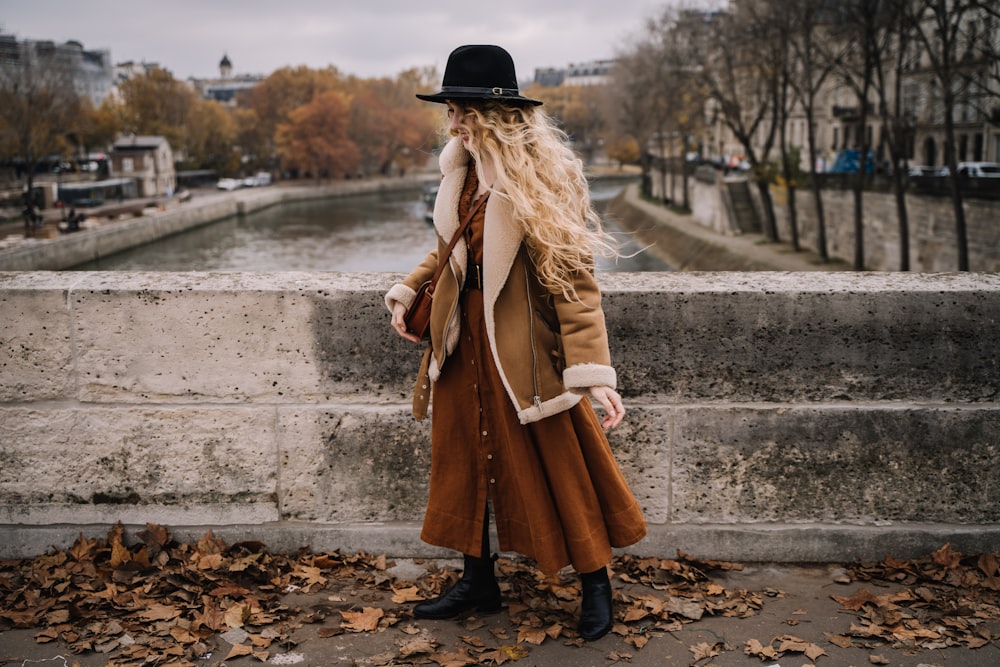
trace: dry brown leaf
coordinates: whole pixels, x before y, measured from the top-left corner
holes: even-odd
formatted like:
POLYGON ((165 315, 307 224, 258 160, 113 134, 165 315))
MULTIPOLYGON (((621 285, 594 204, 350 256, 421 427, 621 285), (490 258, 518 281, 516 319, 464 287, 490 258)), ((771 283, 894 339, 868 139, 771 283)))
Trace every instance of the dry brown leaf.
POLYGON ((237 644, 232 646, 230 651, 224 660, 230 660, 236 657, 251 655, 253 651, 250 646, 242 644, 237 644))
POLYGON ((879 665, 886 665, 891 664, 891 661, 883 656, 874 654, 868 655, 868 660, 870 664, 879 665))
POLYGON ((522 626, 518 628, 518 642, 524 642, 535 645, 539 645, 543 643, 547 636, 545 629, 539 628, 534 628, 522 626))
POLYGON ((148 607, 137 614, 138 618, 143 621, 150 622, 173 619, 180 615, 181 611, 178 607, 156 604, 148 607))
POLYGON ((873 604, 878 605, 879 597, 873 594, 865 588, 861 588, 849 597, 831 595, 831 597, 845 608, 854 611, 858 611, 867 604, 873 604))
POLYGON ((361 612, 339 611, 346 622, 342 623, 342 627, 354 632, 371 632, 377 630, 379 622, 385 614, 383 610, 379 608, 364 607, 361 612))
POLYGON ((778 652, 770 645, 764 645, 756 639, 751 639, 746 642, 744 649, 745 654, 762 658, 775 658, 779 657, 778 652))
POLYGON ((705 642, 702 642, 688 647, 693 656, 695 661, 697 661, 718 656, 722 651, 722 644, 718 642, 712 645, 705 642))
POLYGON ((247 605, 239 604, 234 604, 224 611, 223 622, 226 627, 231 628, 241 628, 250 616, 250 610, 247 605))
POLYGON ((400 650, 399 657, 406 658, 415 655, 432 653, 436 649, 438 644, 429 637, 417 637, 397 642, 400 650))
POLYGON ((823 632, 826 639, 835 645, 844 648, 848 648, 852 646, 852 640, 849 636, 839 635, 827 632, 823 632))
POLYGON ((803 653, 814 662, 819 656, 826 655, 825 651, 817 645, 793 636, 782 636, 777 639, 781 642, 777 648, 778 653, 792 652, 803 653))
POLYGON ((425 595, 421 594, 417 586, 404 587, 406 588, 393 589, 392 601, 397 604, 403 604, 411 602, 415 602, 425 600, 425 595))
POLYGON ((317 636, 321 638, 327 638, 340 635, 345 632, 344 628, 340 627, 322 627, 317 632, 317 636))
POLYGON ((429 658, 443 667, 466 667, 470 665, 476 665, 479 660, 469 655, 464 649, 456 652, 448 653, 432 654, 429 658))

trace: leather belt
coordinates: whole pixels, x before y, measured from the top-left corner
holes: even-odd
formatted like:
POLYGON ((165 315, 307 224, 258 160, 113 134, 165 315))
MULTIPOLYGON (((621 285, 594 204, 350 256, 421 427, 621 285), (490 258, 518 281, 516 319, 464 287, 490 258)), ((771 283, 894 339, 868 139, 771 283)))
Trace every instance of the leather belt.
POLYGON ((467 268, 464 287, 467 289, 475 289, 482 290, 483 286, 482 279, 482 266, 478 264, 469 262, 467 268))

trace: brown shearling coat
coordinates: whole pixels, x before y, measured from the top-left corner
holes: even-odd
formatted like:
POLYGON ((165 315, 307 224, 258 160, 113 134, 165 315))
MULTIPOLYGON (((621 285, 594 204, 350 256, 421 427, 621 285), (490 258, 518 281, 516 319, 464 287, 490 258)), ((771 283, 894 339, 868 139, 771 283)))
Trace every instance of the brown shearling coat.
MULTIPOLYGON (((647 532, 642 512, 621 473, 591 403, 579 400, 591 385, 615 386, 615 372, 610 366, 606 331, 596 282, 589 271, 575 278, 580 303, 547 294, 537 281, 521 235, 512 222, 507 202, 494 192, 486 208, 474 218, 472 235, 482 243, 483 290, 461 290, 469 249, 463 237, 439 283, 432 309, 431 344, 425 357, 425 368, 434 379, 435 415, 432 431, 432 458, 430 492, 421 537, 425 542, 480 556, 487 498, 492 500, 501 551, 518 551, 535 559, 543 572, 554 573, 569 563, 580 572, 591 572, 609 563, 612 548, 637 543, 647 532)), ((465 185, 469 154, 455 141, 444 150, 441 161, 444 177, 434 212, 439 245, 415 271, 386 295, 387 306, 411 303, 417 286, 432 274, 458 223, 459 200, 467 207, 475 187, 474 180, 465 185)), ((417 393, 429 394, 428 379, 417 393)), ((414 405, 419 418, 425 408, 414 405)))
MULTIPOLYGON (((538 283, 524 243, 524 233, 512 219, 510 205, 501 193, 494 193, 486 203, 484 240, 483 289, 486 325, 494 360, 521 423, 532 423, 575 406, 591 386, 617 387, 616 373, 610 364, 610 355, 600 293, 593 273, 580 271, 573 280, 579 300, 570 300, 548 293, 538 283)), ((404 281, 390 289, 385 298, 389 310, 398 301, 409 307, 419 286, 431 277, 459 224, 458 205, 470 157, 458 139, 451 140, 440 155, 442 179, 434 209, 434 222, 439 244, 404 281)), ((431 355, 426 360, 429 380, 436 381, 449 354, 455 349, 460 331, 459 297, 468 255, 465 238, 457 242, 435 290, 431 315, 431 355)), ((415 401, 415 414, 421 419, 427 394, 415 401)))

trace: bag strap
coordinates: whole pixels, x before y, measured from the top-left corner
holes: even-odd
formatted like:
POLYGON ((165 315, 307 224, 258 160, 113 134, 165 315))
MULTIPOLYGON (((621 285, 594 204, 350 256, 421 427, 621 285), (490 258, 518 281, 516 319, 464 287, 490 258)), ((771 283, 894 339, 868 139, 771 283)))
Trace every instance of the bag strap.
POLYGON ((449 244, 445 253, 438 261, 438 266, 430 282, 429 290, 432 292, 442 272, 453 249, 457 242, 469 225, 473 217, 486 201, 490 194, 489 190, 477 198, 464 218, 459 228, 455 233, 449 244))

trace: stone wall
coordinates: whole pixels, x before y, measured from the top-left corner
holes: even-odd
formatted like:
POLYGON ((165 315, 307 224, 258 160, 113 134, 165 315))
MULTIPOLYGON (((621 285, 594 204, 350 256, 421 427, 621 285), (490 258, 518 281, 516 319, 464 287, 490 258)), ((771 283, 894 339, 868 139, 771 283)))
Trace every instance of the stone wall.
MULTIPOLYGON (((910 270, 917 272, 944 272, 957 270, 957 247, 953 205, 950 198, 908 194, 906 200, 909 224, 910 270)), ((864 222, 865 270, 896 271, 900 269, 900 237, 895 195, 890 192, 864 192, 864 222)), ((970 268, 977 272, 1000 272, 1000 202, 966 197, 964 201, 970 268)), ((854 202, 852 190, 822 189, 828 256, 853 264, 854 252, 854 202)), ((688 182, 693 219, 706 228, 725 235, 739 234, 738 227, 729 219, 721 188, 721 178, 715 183, 705 183, 693 177, 688 182)), ((798 189, 795 194, 800 246, 817 251, 817 221, 815 201, 811 190, 798 189)), ((791 243, 788 209, 788 191, 783 187, 771 186, 780 241, 791 243)), ((763 220, 763 206, 756 187, 752 183, 749 189, 759 216, 763 220)), ((653 197, 659 197, 661 179, 658 171, 652 178, 653 197)), ((677 198, 680 202, 681 178, 675 174, 677 198)))
MULTIPOLYGON (((958 266, 954 208, 950 198, 908 194, 906 198, 909 226, 910 270, 920 272, 955 271, 958 266)), ((892 193, 865 192, 863 197, 864 213, 864 261, 866 270, 895 271, 900 269, 900 237, 895 197, 892 193)), ((1000 202, 966 198, 964 202, 970 269, 979 272, 999 272, 1000 266, 1000 202)), ((855 239, 853 192, 849 190, 824 189, 822 193, 829 255, 853 264, 855 239)), ((817 230, 815 201, 811 191, 796 190, 797 217, 801 244, 816 251, 817 230)), ((772 187, 780 239, 789 242, 791 235, 788 220, 787 191, 783 188, 772 187)))
POLYGON ((405 177, 339 181, 306 185, 280 185, 221 193, 200 193, 188 202, 170 201, 160 207, 151 207, 138 216, 125 216, 121 219, 101 222, 97 227, 48 239, 28 239, 15 246, 0 248, 0 271, 51 271, 67 269, 212 222, 250 213, 287 202, 343 197, 364 194, 418 190, 424 183, 436 181, 439 177, 433 174, 417 173, 405 177))
MULTIPOLYGON (((0 558, 20 557, 71 544, 79 534, 102 535, 110 522, 166 524, 180 539, 195 538, 210 528, 226 540, 260 539, 274 549, 362 549, 397 556, 439 555, 418 539, 429 469, 428 422, 416 423, 409 414, 410 388, 421 351, 392 333, 381 297, 396 276, 348 274, 0 273, 0 558)), ((677 548, 700 557, 743 560, 822 561, 922 554, 950 540, 960 551, 1000 551, 1000 350, 1000 275, 663 273, 601 275, 615 360, 629 411, 625 423, 611 434, 612 445, 649 521, 650 535, 631 552, 671 556, 677 548)))

